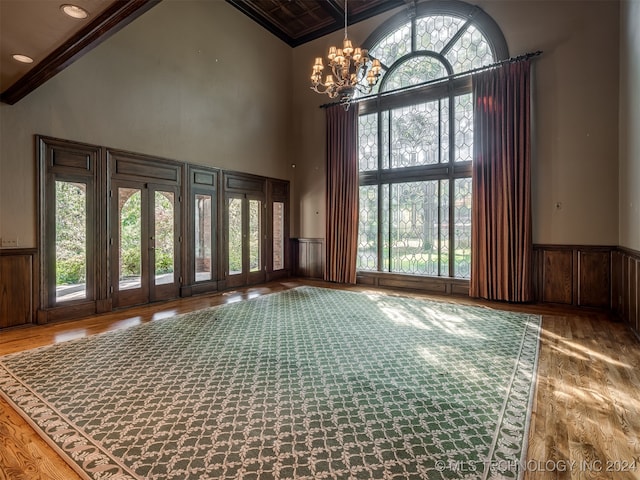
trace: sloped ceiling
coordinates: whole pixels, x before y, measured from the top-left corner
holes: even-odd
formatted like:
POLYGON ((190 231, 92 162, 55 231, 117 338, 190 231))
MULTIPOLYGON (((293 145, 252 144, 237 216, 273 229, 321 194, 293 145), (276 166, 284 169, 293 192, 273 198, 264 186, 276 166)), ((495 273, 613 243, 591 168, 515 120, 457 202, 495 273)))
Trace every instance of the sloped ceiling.
MULTIPOLYGON (((62 14, 61 7, 67 0, 0 0, 0 102, 14 104, 110 36, 161 1, 160 0, 73 0, 73 4, 81 7, 89 12, 89 18, 82 20, 74 19, 62 14), (24 54, 33 58, 34 62, 30 64, 18 63, 12 58, 12 54, 24 54)), ((344 0, 225 0, 291 46, 296 46, 344 28, 344 0)), ((401 5, 414 5, 416 0, 348 0, 348 23, 353 24, 401 5)))

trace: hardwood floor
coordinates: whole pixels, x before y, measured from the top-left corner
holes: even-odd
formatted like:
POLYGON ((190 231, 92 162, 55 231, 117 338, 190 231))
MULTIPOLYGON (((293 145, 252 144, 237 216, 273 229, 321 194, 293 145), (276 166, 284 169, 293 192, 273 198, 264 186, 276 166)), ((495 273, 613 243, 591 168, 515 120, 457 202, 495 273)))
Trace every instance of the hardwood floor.
MULTIPOLYGON (((535 305, 519 306, 479 302, 460 297, 440 297, 402 292, 388 292, 417 297, 436 298, 468 304, 480 304, 494 307, 541 314, 543 318, 537 385, 530 428, 527 460, 524 466, 526 480, 568 479, 640 479, 640 342, 625 325, 613 321, 605 314, 568 308, 535 305)), ((339 288, 344 287, 317 281, 292 279, 258 286, 151 305, 95 316, 85 319, 38 326, 21 327, 0 331, 0 355, 11 353, 116 329, 124 328, 177 314, 284 290, 303 284, 339 288)), ((10 405, 0 398, 0 479, 49 479, 72 480, 80 478, 10 405)), ((371 290, 365 287, 347 287, 353 290, 371 290)))

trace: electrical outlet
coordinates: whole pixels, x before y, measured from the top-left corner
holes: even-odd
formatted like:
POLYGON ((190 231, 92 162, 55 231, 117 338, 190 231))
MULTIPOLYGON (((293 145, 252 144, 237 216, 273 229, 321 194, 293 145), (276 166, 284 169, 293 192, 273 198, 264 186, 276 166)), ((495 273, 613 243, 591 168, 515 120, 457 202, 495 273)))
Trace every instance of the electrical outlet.
POLYGON ((1 242, 1 246, 9 248, 18 246, 18 238, 16 237, 3 237, 1 242))

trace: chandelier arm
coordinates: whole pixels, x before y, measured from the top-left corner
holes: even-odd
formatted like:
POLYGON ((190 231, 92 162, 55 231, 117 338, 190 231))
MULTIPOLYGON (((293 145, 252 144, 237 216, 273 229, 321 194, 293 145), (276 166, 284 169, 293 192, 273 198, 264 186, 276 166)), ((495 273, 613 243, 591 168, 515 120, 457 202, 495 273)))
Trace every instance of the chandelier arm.
POLYGON ((339 97, 342 104, 348 106, 356 92, 367 94, 371 92, 374 85, 378 82, 381 71, 380 61, 376 60, 371 60, 366 49, 354 48, 348 37, 348 0, 344 0, 344 40, 342 48, 331 46, 327 55, 329 70, 323 83, 321 71, 325 68, 321 57, 317 57, 313 66, 311 78, 312 84, 311 89, 318 93, 327 95, 331 98, 339 97))

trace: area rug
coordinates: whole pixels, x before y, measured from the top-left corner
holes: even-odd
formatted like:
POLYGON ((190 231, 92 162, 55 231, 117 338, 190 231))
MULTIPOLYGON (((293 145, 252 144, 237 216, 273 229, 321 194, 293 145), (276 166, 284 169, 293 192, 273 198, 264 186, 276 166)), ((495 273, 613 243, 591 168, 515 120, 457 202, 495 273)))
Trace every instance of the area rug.
POLYGON ((0 358, 0 392, 85 479, 367 479, 518 478, 522 471, 537 358, 540 318, 536 316, 383 294, 343 291, 305 286, 237 303, 225 305, 0 358))

